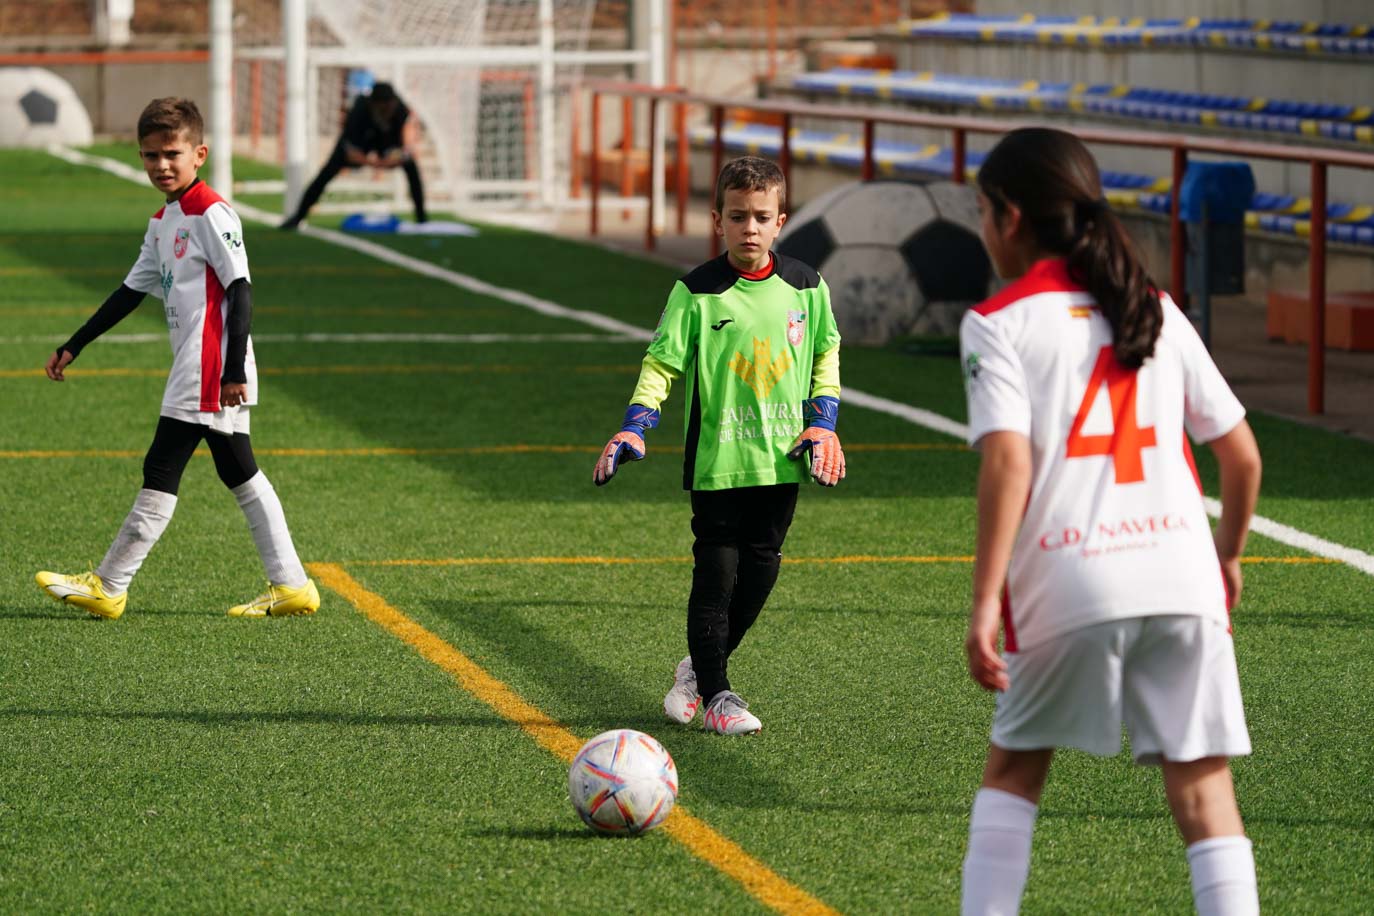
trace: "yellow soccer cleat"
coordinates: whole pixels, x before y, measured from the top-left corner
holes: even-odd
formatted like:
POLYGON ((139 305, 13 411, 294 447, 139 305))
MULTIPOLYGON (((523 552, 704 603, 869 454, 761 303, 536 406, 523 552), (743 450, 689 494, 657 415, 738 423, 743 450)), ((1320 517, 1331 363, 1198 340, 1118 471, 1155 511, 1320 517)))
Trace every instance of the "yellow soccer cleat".
POLYGON ((46 571, 39 571, 35 578, 40 587, 54 599, 83 609, 93 616, 111 620, 118 619, 125 610, 128 592, 115 596, 109 595, 105 592, 101 578, 94 571, 75 575, 68 575, 46 571))
POLYGON ((229 617, 254 617, 306 615, 314 613, 320 605, 319 593, 313 580, 307 580, 305 585, 298 587, 270 584, 268 591, 250 603, 233 607, 227 611, 229 617))

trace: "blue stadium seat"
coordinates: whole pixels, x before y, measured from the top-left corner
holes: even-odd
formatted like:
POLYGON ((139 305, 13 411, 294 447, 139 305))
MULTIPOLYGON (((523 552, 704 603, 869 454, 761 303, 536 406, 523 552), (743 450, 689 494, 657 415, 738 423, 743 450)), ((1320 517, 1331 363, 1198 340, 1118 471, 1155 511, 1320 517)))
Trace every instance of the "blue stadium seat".
POLYGON ((1103 45, 1121 47, 1166 46, 1201 47, 1225 47, 1276 53, 1374 56, 1374 37, 1367 26, 1337 24, 1243 19, 1133 19, 1061 16, 981 16, 973 14, 942 14, 910 24, 908 34, 912 36, 972 41, 1031 42, 1077 45, 1103 45))

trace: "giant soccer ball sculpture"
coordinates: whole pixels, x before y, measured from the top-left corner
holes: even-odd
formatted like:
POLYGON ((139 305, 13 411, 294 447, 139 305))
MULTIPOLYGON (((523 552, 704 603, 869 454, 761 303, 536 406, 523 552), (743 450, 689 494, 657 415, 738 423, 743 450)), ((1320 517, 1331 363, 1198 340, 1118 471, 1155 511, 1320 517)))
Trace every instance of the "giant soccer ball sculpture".
POLYGON ((926 184, 897 180, 848 183, 828 191, 790 215, 774 246, 778 252, 798 259, 819 270, 828 285, 837 323, 846 343, 879 344, 903 335, 953 335, 965 308, 988 296, 994 279, 990 262, 981 242, 975 192, 971 187, 944 182, 926 184))
POLYGON ((45 147, 51 145, 89 145, 93 138, 92 126, 88 113, 71 85, 51 71, 37 68, 0 68, 0 147, 45 147))
POLYGON ((635 836, 654 829, 666 819, 675 803, 678 787, 676 766, 667 751, 652 736, 630 729, 618 729, 598 734, 583 746, 572 763, 569 774, 569 793, 573 806, 584 823, 603 834, 635 836))

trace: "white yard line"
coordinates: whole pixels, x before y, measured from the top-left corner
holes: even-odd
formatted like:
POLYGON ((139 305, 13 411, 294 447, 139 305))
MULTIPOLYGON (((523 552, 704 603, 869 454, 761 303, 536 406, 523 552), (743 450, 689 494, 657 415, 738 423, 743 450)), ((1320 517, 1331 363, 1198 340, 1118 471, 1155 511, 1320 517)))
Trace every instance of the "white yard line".
MULTIPOLYGON (((372 242, 329 230, 302 226, 301 232, 472 292, 498 299, 550 316, 564 318, 612 332, 630 340, 649 341, 653 332, 595 312, 574 309, 518 291, 497 286, 400 253, 372 242)), ((1347 564, 1374 577, 1374 555, 1320 538, 1256 514, 1252 521, 1251 530, 1278 542, 1347 564)), ((967 438, 968 426, 929 411, 846 387, 843 394, 846 403, 894 416, 919 426, 960 439, 967 438)), ((52 154, 74 164, 96 167, 126 179, 142 183, 147 179, 143 172, 126 165, 64 148, 51 148, 52 154)), ((270 225, 280 222, 281 216, 239 204, 235 208, 248 217, 270 225)), ((1220 502, 1206 497, 1205 502, 1209 516, 1220 517, 1220 502)))

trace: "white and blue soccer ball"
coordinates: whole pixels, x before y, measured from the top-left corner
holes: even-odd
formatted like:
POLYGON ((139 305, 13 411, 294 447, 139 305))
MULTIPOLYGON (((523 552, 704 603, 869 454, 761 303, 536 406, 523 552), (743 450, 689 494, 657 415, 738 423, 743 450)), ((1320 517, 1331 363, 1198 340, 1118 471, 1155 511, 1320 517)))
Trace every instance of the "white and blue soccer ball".
POLYGON ((87 111, 71 84, 53 72, 40 68, 0 68, 0 147, 45 147, 51 145, 89 145, 93 138, 92 124, 87 111))
POLYGON ((601 733, 587 742, 579 751, 571 766, 569 774, 569 793, 573 806, 584 823, 603 834, 636 836, 656 828, 667 818, 675 802, 678 789, 677 770, 672 757, 659 742, 647 734, 631 729, 618 729, 601 733))

